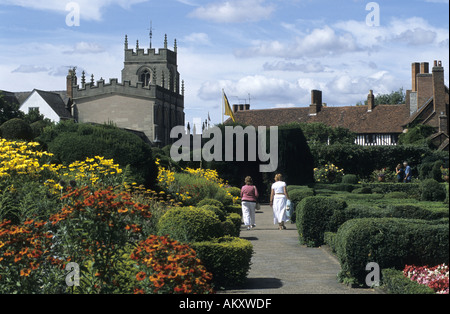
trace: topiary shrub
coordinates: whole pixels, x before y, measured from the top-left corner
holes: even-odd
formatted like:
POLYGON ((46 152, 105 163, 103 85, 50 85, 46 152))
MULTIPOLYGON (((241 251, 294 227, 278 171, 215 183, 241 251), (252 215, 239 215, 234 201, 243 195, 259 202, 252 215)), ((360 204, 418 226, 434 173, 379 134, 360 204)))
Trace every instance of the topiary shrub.
POLYGON ((390 213, 392 217, 399 218, 415 219, 432 220, 437 219, 444 218, 448 217, 448 212, 434 211, 428 210, 417 206, 409 205, 391 205, 386 208, 390 213))
POLYGON ((17 118, 9 120, 4 123, 0 126, 0 133, 2 137, 8 140, 16 140, 29 141, 33 140, 33 132, 30 126, 24 120, 17 118))
POLYGON ((225 236, 220 238, 214 239, 210 241, 197 242, 191 244, 192 248, 196 251, 198 257, 209 272, 213 273, 213 282, 216 287, 232 288, 241 286, 246 281, 250 268, 253 251, 253 247, 250 241, 234 237, 225 236))
POLYGON ((307 197, 298 204, 296 208, 296 223, 300 242, 309 246, 316 247, 322 245, 324 242, 324 233, 327 231, 333 231, 332 228, 333 224, 331 219, 335 211, 343 210, 347 206, 346 202, 340 199, 328 197, 317 196, 313 197, 307 197))
POLYGON ((213 211, 201 208, 196 208, 184 207, 182 208, 174 208, 167 211, 161 218, 158 223, 158 235, 164 236, 166 235, 175 240, 182 242, 193 242, 206 241, 216 237, 221 237, 223 233, 220 220, 213 211))
POLYGON ((403 274, 403 271, 389 268, 387 269, 381 269, 382 289, 389 294, 435 294, 434 290, 427 286, 419 283, 408 278, 403 274))
POLYGON ((218 207, 219 209, 223 209, 224 207, 223 203, 215 199, 207 198, 204 199, 197 203, 196 207, 201 207, 205 205, 212 205, 218 207))
POLYGON ((336 253, 341 265, 341 270, 339 277, 341 281, 354 281, 363 284, 367 274, 365 266, 372 261, 378 263, 381 269, 386 268, 402 269, 406 264, 423 265, 436 265, 449 262, 449 230, 448 219, 430 221, 414 219, 382 218, 364 218, 349 220, 340 227, 334 240, 336 253))
POLYGON ((215 213, 221 222, 225 221, 226 217, 226 216, 225 212, 218 207, 219 206, 209 205, 208 204, 200 207, 199 208, 210 210, 215 213))
POLYGON ((304 198, 312 196, 315 196, 315 192, 314 189, 310 188, 305 188, 301 189, 295 189, 288 192, 289 197, 294 204, 299 204, 304 198))
POLYGON ((385 198, 394 199, 407 199, 411 197, 405 192, 400 192, 396 191, 394 192, 390 192, 386 194, 385 193, 385 198))
POLYGON ((233 236, 235 237, 239 237, 240 235, 240 228, 242 223, 242 219, 241 215, 235 213, 231 213, 226 216, 225 220, 221 223, 224 236, 225 235, 233 236))
POLYGON ((360 187, 362 188, 357 188, 352 191, 352 193, 359 194, 372 194, 372 189, 369 187, 360 187))
POLYGON ((358 176, 354 174, 347 174, 342 177, 342 181, 340 181, 344 184, 358 184, 358 176))
POLYGON ((433 179, 427 179, 423 181, 422 181, 420 185, 420 190, 421 200, 426 201, 444 201, 446 197, 446 192, 445 187, 435 180, 433 179))

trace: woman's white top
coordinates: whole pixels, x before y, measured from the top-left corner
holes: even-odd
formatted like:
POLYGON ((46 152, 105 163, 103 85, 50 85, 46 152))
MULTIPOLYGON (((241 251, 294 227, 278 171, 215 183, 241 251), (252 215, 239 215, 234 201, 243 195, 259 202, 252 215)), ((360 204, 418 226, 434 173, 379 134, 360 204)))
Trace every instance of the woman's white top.
POLYGON ((277 193, 284 194, 284 188, 286 185, 286 183, 282 181, 278 181, 272 184, 272 188, 276 194, 277 193))

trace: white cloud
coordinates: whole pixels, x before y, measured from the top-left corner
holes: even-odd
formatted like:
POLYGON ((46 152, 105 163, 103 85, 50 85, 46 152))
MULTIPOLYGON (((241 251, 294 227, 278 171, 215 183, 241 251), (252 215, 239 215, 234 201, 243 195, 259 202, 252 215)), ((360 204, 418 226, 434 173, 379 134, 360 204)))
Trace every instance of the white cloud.
POLYGON ((199 7, 192 12, 191 11, 190 17, 201 19, 218 23, 231 23, 254 22, 270 18, 275 9, 274 5, 267 5, 265 0, 232 0, 228 1, 223 1, 214 3, 199 7))
POLYGON ((263 66, 264 71, 294 71, 306 73, 316 73, 325 71, 325 67, 319 62, 299 63, 283 61, 278 61, 274 62, 266 62, 263 66))
POLYGON ((196 46, 201 45, 210 45, 211 43, 208 34, 204 33, 193 33, 186 36, 182 39, 182 42, 190 44, 195 44, 196 46))
POLYGON ((44 66, 30 65, 20 65, 20 66, 13 70, 11 73, 32 73, 47 72, 50 70, 49 68, 44 66))
POLYGON ((20 6, 26 8, 47 11, 53 11, 67 14, 70 12, 66 10, 66 5, 71 2, 78 4, 80 9, 80 15, 82 19, 91 20, 96 20, 98 21, 102 19, 102 10, 106 7, 113 5, 118 5, 123 8, 127 9, 136 4, 146 2, 149 0, 94 0, 96 1, 86 0, 63 1, 59 0, 0 0, 0 4, 5 5, 9 5, 20 6))
POLYGON ((79 42, 75 44, 73 48, 64 52, 66 54, 75 54, 100 53, 105 51, 104 49, 100 44, 96 43, 83 42, 79 42))
POLYGON ((216 99, 223 88, 231 102, 235 101, 236 102, 238 98, 246 97, 249 93, 252 99, 256 99, 261 103, 273 102, 280 103, 298 103, 300 99, 304 94, 310 92, 303 89, 295 82, 291 82, 287 80, 279 78, 268 77, 260 75, 254 75, 250 76, 245 76, 237 80, 232 80, 210 81, 204 82, 199 90, 198 95, 202 100, 209 100, 216 99))
POLYGON ((339 34, 329 26, 325 26, 322 28, 317 28, 313 30, 307 35, 303 37, 298 37, 287 42, 273 41, 261 41, 249 48, 236 50, 235 55, 239 57, 246 57, 263 56, 289 58, 300 58, 309 57, 313 58, 344 54, 350 52, 355 52, 361 50, 352 34, 347 32, 339 34))

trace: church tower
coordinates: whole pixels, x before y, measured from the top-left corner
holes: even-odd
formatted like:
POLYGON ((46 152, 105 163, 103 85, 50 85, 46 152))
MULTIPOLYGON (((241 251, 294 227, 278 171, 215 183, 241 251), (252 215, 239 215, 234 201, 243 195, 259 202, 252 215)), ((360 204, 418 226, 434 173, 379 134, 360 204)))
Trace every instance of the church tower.
POLYGON ((139 41, 136 42, 136 49, 129 48, 127 35, 125 38, 125 53, 124 68, 122 71, 122 81, 130 81, 132 85, 142 81, 143 86, 147 87, 151 85, 157 85, 178 94, 180 93, 180 75, 177 68, 177 44, 175 39, 173 51, 168 49, 167 35, 165 35, 164 44, 164 48, 159 49, 157 53, 155 48, 144 49, 139 47, 139 41))
POLYGON ((136 41, 136 49, 129 48, 127 35, 125 37, 124 64, 121 83, 116 79, 110 79, 108 84, 101 78, 96 84, 92 73, 90 83, 86 82, 84 71, 81 80, 81 87, 77 85, 76 76, 74 77, 70 91, 73 95, 73 115, 77 121, 99 123, 112 122, 121 128, 127 129, 144 133, 148 140, 156 145, 163 146, 173 143, 174 139, 170 139, 170 132, 173 127, 185 124, 184 103, 184 83, 180 81, 177 62, 177 44, 175 39, 174 50, 168 49, 167 34, 164 40, 164 47, 157 51, 153 48, 144 49, 139 46, 139 41, 136 41))

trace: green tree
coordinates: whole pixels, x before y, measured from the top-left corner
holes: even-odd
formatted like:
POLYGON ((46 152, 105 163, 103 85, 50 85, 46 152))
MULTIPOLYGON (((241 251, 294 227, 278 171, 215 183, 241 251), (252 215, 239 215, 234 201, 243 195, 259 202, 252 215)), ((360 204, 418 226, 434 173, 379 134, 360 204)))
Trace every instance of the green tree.
POLYGON ((7 99, 4 94, 0 91, 0 125, 4 123, 9 120, 16 118, 24 118, 24 114, 19 110, 19 106, 18 102, 13 102, 7 99))
MULTIPOLYGON (((374 104, 377 105, 391 105, 404 104, 406 99, 406 94, 403 90, 403 88, 398 89, 400 90, 394 91, 393 91, 389 94, 379 94, 375 96, 374 100, 374 104)), ((364 105, 369 105, 368 104, 367 100, 365 100, 364 105)), ((359 105, 363 105, 363 104, 361 101, 356 104, 359 105)))
POLYGON ((399 137, 399 144, 404 145, 424 145, 429 146, 430 144, 428 140, 428 139, 431 135, 435 133, 435 129, 431 126, 427 125, 420 124, 408 129, 407 133, 402 133, 399 137))

